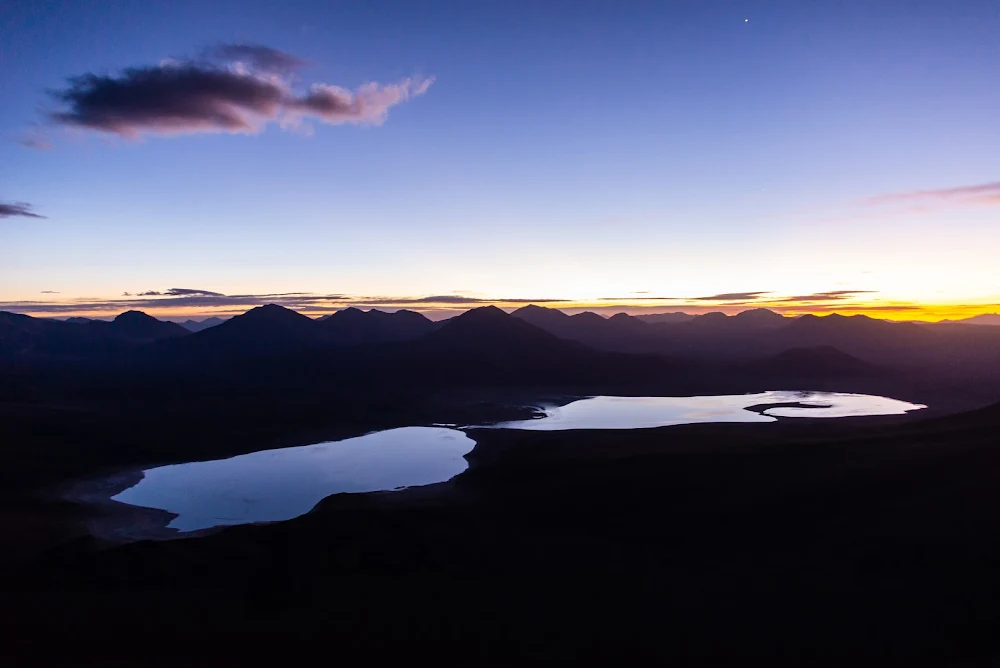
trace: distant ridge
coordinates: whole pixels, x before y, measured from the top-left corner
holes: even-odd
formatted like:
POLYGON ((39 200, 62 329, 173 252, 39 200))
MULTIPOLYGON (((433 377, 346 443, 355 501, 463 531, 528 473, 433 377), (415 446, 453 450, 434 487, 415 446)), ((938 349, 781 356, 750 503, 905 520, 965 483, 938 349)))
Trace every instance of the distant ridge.
POLYGON ((570 316, 559 310, 535 305, 527 305, 511 313, 512 317, 523 320, 560 338, 581 342, 594 347, 612 350, 620 350, 648 331, 650 327, 648 323, 624 313, 617 314, 609 319, 592 312, 584 312, 570 316))
MULTIPOLYGON (((528 345, 540 345, 547 346, 560 342, 558 337, 494 306, 487 306, 472 309, 447 321, 436 331, 428 335, 425 340, 428 344, 454 346, 461 348, 482 348, 491 346, 498 349, 519 348, 528 345)), ((568 316, 559 312, 562 317, 568 316)))
POLYGON ((270 304, 253 308, 242 314, 231 318, 215 326, 189 335, 182 340, 168 342, 152 353, 173 355, 183 358, 229 358, 241 356, 285 352, 317 345, 321 339, 318 323, 306 316, 276 304, 270 304))
POLYGON ((789 320, 780 314, 765 308, 757 308, 740 312, 733 317, 741 321, 754 323, 759 325, 772 326, 780 326, 786 324, 789 320))
MULTIPOLYGON (((592 349, 578 342, 563 339, 495 306, 487 306, 470 310, 445 322, 440 328, 417 340, 403 344, 393 351, 396 366, 404 376, 431 378, 436 382, 491 385, 495 384, 558 385, 585 383, 641 382, 669 377, 679 367, 675 361, 652 356, 623 354, 592 349)), ((550 317, 577 318, 559 313, 550 317)))
POLYGON ((181 326, 192 332, 198 332, 220 324, 225 321, 224 319, 212 316, 199 321, 197 320, 189 319, 181 323, 181 326))
POLYGON ((668 312, 670 313, 650 314, 645 314, 633 316, 649 324, 686 322, 698 316, 680 312, 668 312))
POLYGON ((981 314, 968 318, 956 320, 942 320, 941 324, 960 324, 986 326, 1000 326, 1000 314, 981 314))
POLYGON ((112 321, 81 319, 70 322, 47 318, 35 318, 20 314, 0 312, 0 358, 15 359, 65 359, 108 358, 142 345, 163 340, 184 338, 189 335, 188 331, 175 323, 160 321, 140 311, 129 311, 118 316, 112 321))
POLYGON ((84 325, 88 327, 109 327, 115 335, 133 342, 150 342, 164 339, 187 336, 189 332, 179 324, 166 321, 161 321, 141 311, 132 310, 120 314, 110 323, 105 323, 101 321, 92 321, 84 325))
POLYGON ((368 344, 395 341, 403 341, 415 339, 436 329, 440 326, 419 313, 403 309, 391 313, 372 309, 366 312, 353 307, 336 312, 318 321, 325 340, 331 343, 346 345, 368 344))

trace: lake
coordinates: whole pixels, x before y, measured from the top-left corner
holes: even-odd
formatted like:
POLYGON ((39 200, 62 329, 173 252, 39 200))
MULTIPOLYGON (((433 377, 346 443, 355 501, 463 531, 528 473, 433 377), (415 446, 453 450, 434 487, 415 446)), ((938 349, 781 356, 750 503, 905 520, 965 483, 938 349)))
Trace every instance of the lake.
POLYGON ((542 406, 538 418, 496 424, 497 428, 535 430, 608 429, 647 428, 696 423, 747 422, 772 422, 782 417, 815 418, 837 418, 904 414, 927 406, 877 396, 845 393, 772 391, 753 394, 685 397, 629 397, 599 396, 577 400, 562 406, 542 406), (755 410, 746 409, 766 404, 798 404, 755 410))
POLYGON ((113 500, 132 505, 160 509, 178 515, 166 526, 184 532, 217 526, 287 520, 307 513, 323 498, 339 492, 372 492, 430 484, 450 479, 468 468, 464 457, 476 444, 463 431, 434 427, 406 427, 383 431, 345 440, 256 452, 225 459, 163 466, 146 470, 138 483, 114 496, 113 500))
MULTIPOLYGON (((111 498, 130 505, 163 510, 176 515, 166 528, 185 533, 218 526, 287 520, 309 512, 322 499, 333 494, 386 491, 447 481, 468 468, 465 457, 476 444, 462 429, 434 426, 396 428, 338 441, 264 451, 218 460, 168 465, 145 470, 140 481, 111 498)), ((686 397, 589 397, 561 405, 542 406, 536 419, 499 423, 490 427, 522 430, 631 429, 708 422, 772 422, 780 418, 833 418, 901 414, 925 407, 883 397, 856 394, 777 391, 743 395, 686 397)))

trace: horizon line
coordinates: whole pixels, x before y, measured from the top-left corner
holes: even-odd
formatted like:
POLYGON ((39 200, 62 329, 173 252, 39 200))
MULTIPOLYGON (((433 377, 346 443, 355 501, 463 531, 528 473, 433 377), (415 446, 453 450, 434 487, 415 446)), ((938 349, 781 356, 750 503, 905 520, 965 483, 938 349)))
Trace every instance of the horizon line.
MULTIPOLYGON (((178 309, 130 306, 124 299, 120 311, 112 308, 88 309, 86 304, 47 303, 60 308, 56 311, 32 308, 36 303, 0 303, 0 310, 32 317, 58 320, 79 317, 95 320, 110 320, 128 311, 139 311, 161 320, 174 322, 199 321, 214 317, 229 319, 264 305, 275 305, 312 318, 317 318, 352 308, 364 311, 396 312, 405 310, 420 313, 432 320, 443 320, 479 308, 494 306, 510 313, 527 306, 534 306, 573 315, 588 312, 607 318, 622 313, 632 316, 679 314, 695 317, 711 313, 722 313, 727 316, 735 316, 748 311, 766 310, 791 319, 811 314, 820 317, 836 315, 849 316, 861 315, 888 321, 933 323, 967 319, 981 315, 998 315, 998 304, 966 305, 864 304, 813 305, 805 307, 759 303, 755 304, 729 304, 716 307, 686 304, 673 309, 632 304, 591 303, 536 300, 513 306, 508 300, 486 301, 447 306, 443 304, 423 307, 413 304, 343 304, 336 308, 308 306, 299 308, 271 301, 249 304, 245 308, 193 309, 178 309), (568 305, 559 307, 552 306, 553 302, 568 305)), ((102 306, 110 306, 115 302, 105 302, 102 306)))

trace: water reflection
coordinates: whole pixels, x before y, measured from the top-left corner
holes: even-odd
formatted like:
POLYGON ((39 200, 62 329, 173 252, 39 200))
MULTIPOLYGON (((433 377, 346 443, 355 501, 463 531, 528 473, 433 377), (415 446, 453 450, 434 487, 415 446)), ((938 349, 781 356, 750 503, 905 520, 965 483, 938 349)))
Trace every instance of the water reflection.
POLYGON ((226 459, 165 466, 147 470, 139 483, 113 497, 117 501, 137 506, 161 509, 179 515, 167 526, 183 532, 223 525, 286 520, 307 513, 323 498, 339 492, 367 492, 430 484, 450 479, 468 468, 464 456, 473 449, 475 442, 460 430, 429 427, 408 427, 379 432, 340 441, 258 452, 226 459))
POLYGON ((634 429, 707 422, 771 422, 780 417, 830 418, 901 414, 926 407, 884 397, 858 394, 814 392, 771 391, 756 394, 684 397, 624 397, 600 396, 578 400, 563 406, 547 406, 542 408, 544 415, 540 418, 501 423, 496 427, 540 431, 579 429, 634 429), (795 406, 779 406, 758 411, 746 409, 766 404, 799 404, 795 406))
MULTIPOLYGON (((464 457, 476 444, 463 431, 442 426, 392 429, 346 440, 258 452, 226 459, 165 466, 146 470, 140 482, 112 498, 125 504, 164 510, 177 515, 167 527, 185 532, 223 525, 287 520, 308 512, 324 497, 341 492, 373 492, 446 481, 468 468, 464 457)), ((526 430, 631 429, 705 422, 771 422, 781 418, 807 417, 816 418, 900 414, 925 407, 883 397, 856 394, 805 392, 768 392, 743 395, 687 397, 623 397, 601 396, 574 401, 566 405, 545 407, 542 418, 501 423, 495 427, 526 430)))

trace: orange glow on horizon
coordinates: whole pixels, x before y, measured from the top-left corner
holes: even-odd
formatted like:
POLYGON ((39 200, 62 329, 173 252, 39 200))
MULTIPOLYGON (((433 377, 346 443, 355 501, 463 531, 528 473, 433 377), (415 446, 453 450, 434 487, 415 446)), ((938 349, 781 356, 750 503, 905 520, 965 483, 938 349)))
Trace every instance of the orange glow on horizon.
MULTIPOLYGON (((958 320, 980 315, 1000 312, 1000 300, 979 304, 957 303, 927 303, 872 301, 846 301, 839 303, 835 300, 819 303, 790 303, 786 301, 764 299, 715 305, 709 302, 690 300, 637 300, 593 301, 588 300, 548 302, 540 299, 538 305, 575 313, 593 311, 606 316, 621 312, 635 315, 674 312, 683 312, 696 315, 712 312, 723 312, 729 315, 758 308, 765 308, 790 316, 813 314, 821 316, 836 313, 843 315, 863 315, 884 320, 937 322, 943 320, 958 320)), ((59 318, 82 317, 109 319, 127 310, 141 310, 156 318, 173 320, 202 319, 214 316, 226 318, 237 315, 266 302, 210 307, 166 305, 162 307, 150 304, 137 305, 126 300, 110 300, 102 303, 86 302, 76 304, 72 301, 24 304, 10 310, 30 316, 59 318), (57 312, 51 306, 61 306, 57 312)), ((288 307, 310 317, 318 317, 352 306, 366 310, 373 308, 388 311, 407 309, 421 312, 433 319, 443 319, 480 306, 494 305, 510 311, 530 303, 526 301, 494 300, 485 299, 463 303, 437 302, 413 303, 410 299, 402 298, 397 301, 383 300, 376 303, 366 303, 361 300, 350 302, 335 302, 288 307)))

